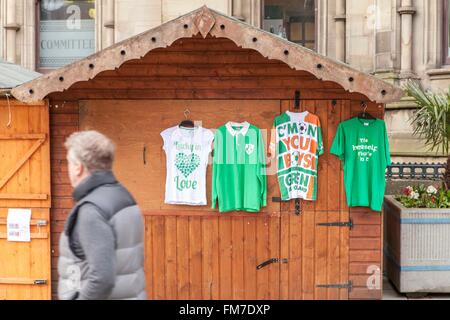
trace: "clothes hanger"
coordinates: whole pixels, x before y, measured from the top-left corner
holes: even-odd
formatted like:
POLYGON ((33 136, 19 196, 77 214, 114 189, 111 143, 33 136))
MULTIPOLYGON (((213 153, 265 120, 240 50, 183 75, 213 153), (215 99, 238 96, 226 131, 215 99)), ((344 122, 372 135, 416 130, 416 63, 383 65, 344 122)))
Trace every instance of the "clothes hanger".
POLYGON ((186 108, 184 112, 185 120, 181 121, 179 125, 179 127, 186 127, 191 128, 195 127, 195 126, 193 121, 189 119, 190 110, 186 108))
POLYGON ((360 119, 369 119, 367 120, 376 119, 370 113, 366 112, 367 106, 366 102, 362 101, 361 103, 361 107, 364 107, 363 112, 360 113, 356 116, 360 119))

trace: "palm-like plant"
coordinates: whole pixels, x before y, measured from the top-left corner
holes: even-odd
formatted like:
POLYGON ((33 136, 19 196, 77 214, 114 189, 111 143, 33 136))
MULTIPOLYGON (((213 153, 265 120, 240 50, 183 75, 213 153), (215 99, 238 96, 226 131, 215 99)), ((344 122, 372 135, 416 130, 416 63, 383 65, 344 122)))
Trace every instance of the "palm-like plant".
POLYGON ((446 170, 444 177, 444 182, 447 189, 450 189, 450 157, 449 153, 450 131, 450 93, 435 93, 423 90, 416 82, 410 81, 405 86, 405 90, 408 96, 412 97, 419 108, 414 114, 411 120, 413 127, 413 134, 417 135, 425 139, 425 144, 432 150, 441 151, 448 156, 446 170))

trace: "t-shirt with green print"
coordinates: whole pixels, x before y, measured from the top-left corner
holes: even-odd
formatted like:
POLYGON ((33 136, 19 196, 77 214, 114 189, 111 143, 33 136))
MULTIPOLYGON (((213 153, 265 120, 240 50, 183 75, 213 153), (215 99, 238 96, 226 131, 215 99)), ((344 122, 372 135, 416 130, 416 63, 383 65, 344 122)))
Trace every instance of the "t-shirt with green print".
POLYGON ((220 212, 239 210, 251 212, 259 212, 260 208, 267 205, 266 195, 267 191, 266 181, 264 141, 262 137, 261 130, 255 126, 247 122, 239 123, 228 122, 227 124, 218 128, 215 133, 212 181, 212 208, 216 208, 217 201, 220 212))
POLYGON ((363 119, 356 117, 339 124, 331 149, 331 153, 337 156, 342 160, 344 173, 344 180, 347 202, 348 207, 359 206, 366 206, 375 211, 381 211, 384 195, 386 183, 385 178, 385 171, 387 166, 391 164, 387 132, 385 122, 379 119, 363 119))
POLYGON ((200 126, 192 128, 180 126, 177 125, 160 132, 164 142, 163 146, 166 156, 166 175, 165 198, 165 203, 169 204, 184 205, 207 205, 206 190, 206 171, 213 138, 214 136, 211 131, 200 126))

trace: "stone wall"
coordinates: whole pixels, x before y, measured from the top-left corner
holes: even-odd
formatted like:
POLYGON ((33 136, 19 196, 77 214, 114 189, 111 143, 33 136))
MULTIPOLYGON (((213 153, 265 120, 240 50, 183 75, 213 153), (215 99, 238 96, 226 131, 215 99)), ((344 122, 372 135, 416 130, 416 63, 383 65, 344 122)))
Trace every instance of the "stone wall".
MULTIPOLYGON (((424 87, 434 90, 447 90, 450 83, 450 67, 442 65, 443 0, 316 0, 317 14, 317 52, 341 60, 362 71, 373 74, 400 85, 406 80, 411 78, 420 80, 424 87)), ((96 15, 96 25, 97 51, 115 43, 184 14, 205 4, 212 8, 236 17, 256 26, 261 26, 262 0, 97 0, 96 15)), ((30 69, 36 69, 36 9, 35 0, 0 0, 0 58, 19 64, 30 69)), ((392 156, 398 161, 410 156, 423 157, 433 157, 419 138, 413 136, 409 120, 415 107, 411 100, 404 99, 387 106, 386 118, 391 144, 392 156)))

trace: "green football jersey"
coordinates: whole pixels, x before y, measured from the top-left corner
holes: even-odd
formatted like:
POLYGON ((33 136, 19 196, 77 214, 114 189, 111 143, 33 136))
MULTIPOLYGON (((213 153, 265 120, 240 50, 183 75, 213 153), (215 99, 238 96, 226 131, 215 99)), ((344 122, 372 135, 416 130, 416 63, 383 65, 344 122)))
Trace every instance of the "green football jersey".
POLYGON ((246 122, 242 123, 238 123, 228 122, 227 124, 218 128, 215 133, 213 165, 212 182, 212 208, 216 208, 217 201, 220 212, 239 210, 253 212, 259 212, 260 208, 267 205, 266 195, 267 191, 266 180, 265 155, 264 140, 260 129, 246 122))

